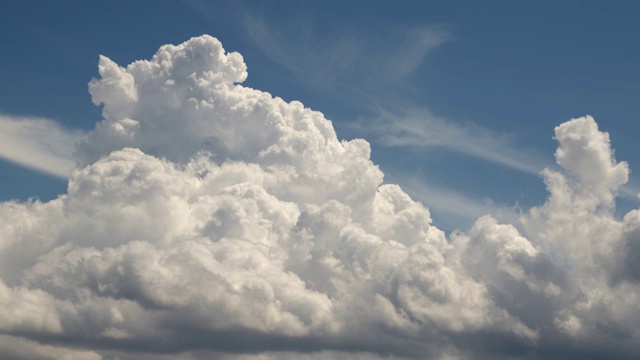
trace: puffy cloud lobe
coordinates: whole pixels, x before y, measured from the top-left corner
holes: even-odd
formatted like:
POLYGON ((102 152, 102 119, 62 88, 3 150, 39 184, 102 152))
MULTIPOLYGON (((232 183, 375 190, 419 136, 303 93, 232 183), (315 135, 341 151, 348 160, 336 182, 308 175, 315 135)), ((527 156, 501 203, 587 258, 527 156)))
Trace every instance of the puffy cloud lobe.
POLYGON ((620 276, 624 279, 628 279, 636 282, 640 281, 640 269, 637 264, 640 264, 640 211, 634 210, 625 215, 624 219, 621 249, 622 258, 619 263, 622 267, 620 276))
POLYGON ((574 119, 562 124, 555 129, 556 137, 560 144, 555 154, 558 164, 575 176, 585 191, 597 197, 605 204, 613 200, 612 192, 628 181, 629 168, 626 162, 616 163, 613 157, 608 133, 599 131, 596 123, 592 117, 587 116, 582 118, 574 119))
POLYGON ((151 60, 135 62, 124 68, 101 56, 98 78, 88 85, 95 104, 103 104, 103 120, 74 153, 79 164, 69 180, 68 193, 50 202, 0 203, 0 322, 5 342, 20 337, 7 353, 19 358, 48 357, 129 358, 181 357, 294 358, 503 358, 527 354, 534 357, 614 351, 619 356, 639 355, 637 323, 638 275, 634 265, 638 256, 638 211, 632 211, 621 221, 613 217, 613 195, 628 177, 627 164, 614 162, 607 133, 599 131, 592 117, 573 120, 556 128, 557 158, 564 171, 543 173, 551 195, 546 203, 523 214, 523 232, 484 216, 467 232, 457 232, 449 238, 431 223, 430 212, 395 185, 382 184, 383 173, 369 160, 370 146, 365 140, 339 141, 330 122, 320 113, 238 84, 248 76, 240 54, 226 53, 217 39, 204 35, 176 46, 164 45, 151 60), (25 353, 27 344, 35 344, 32 354, 25 353))

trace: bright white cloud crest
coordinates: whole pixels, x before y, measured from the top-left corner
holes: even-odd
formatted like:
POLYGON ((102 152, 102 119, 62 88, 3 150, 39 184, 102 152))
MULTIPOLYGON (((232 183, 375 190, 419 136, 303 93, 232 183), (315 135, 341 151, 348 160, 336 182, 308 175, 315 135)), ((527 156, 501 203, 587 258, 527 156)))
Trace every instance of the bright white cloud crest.
POLYGON ((567 173, 547 170, 543 175, 551 195, 546 203, 523 215, 526 234, 486 216, 479 219, 470 231, 454 233, 449 239, 431 223, 429 211, 394 185, 382 185, 383 173, 369 160, 370 146, 365 140, 339 141, 331 124, 322 114, 239 84, 248 76, 241 54, 225 53, 218 40, 204 35, 177 46, 164 45, 151 60, 135 62, 124 68, 101 56, 100 76, 88 84, 95 104, 104 104, 104 118, 74 152, 78 164, 69 181, 68 193, 50 202, 0 203, 0 308, 1 354, 12 357, 145 358, 168 354, 172 357, 270 357, 365 358, 390 356, 416 358, 497 358, 524 355, 538 357, 572 353, 639 355, 639 297, 640 211, 632 211, 620 221, 613 216, 613 195, 627 181, 628 165, 614 161, 608 137, 589 116, 556 127, 557 162, 567 173))

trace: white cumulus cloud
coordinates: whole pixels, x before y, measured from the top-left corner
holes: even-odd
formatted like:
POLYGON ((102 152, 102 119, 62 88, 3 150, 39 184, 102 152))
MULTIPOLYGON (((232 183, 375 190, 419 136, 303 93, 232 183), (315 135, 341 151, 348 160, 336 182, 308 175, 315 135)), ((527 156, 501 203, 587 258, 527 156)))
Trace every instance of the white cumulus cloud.
POLYGON ((522 214, 522 230, 484 215, 470 230, 454 232, 449 238, 431 222, 430 211, 396 185, 382 184, 383 174, 370 159, 370 145, 364 140, 339 141, 329 119, 297 102, 288 103, 270 94, 240 85, 248 73, 241 54, 225 52, 218 40, 205 35, 176 46, 165 45, 151 58, 123 67, 103 56, 98 64, 101 77, 88 85, 95 104, 103 104, 103 119, 75 149, 76 166, 69 180, 68 192, 52 201, 0 202, 0 355, 16 358, 232 358, 245 359, 506 358, 601 357, 608 354, 627 359, 640 355, 637 305, 640 300, 640 279, 635 265, 640 255, 640 217, 638 209, 617 220, 614 215, 614 194, 627 180, 629 167, 613 158, 608 136, 590 117, 572 120, 556 128, 558 170, 543 173, 550 194, 546 203, 522 214))

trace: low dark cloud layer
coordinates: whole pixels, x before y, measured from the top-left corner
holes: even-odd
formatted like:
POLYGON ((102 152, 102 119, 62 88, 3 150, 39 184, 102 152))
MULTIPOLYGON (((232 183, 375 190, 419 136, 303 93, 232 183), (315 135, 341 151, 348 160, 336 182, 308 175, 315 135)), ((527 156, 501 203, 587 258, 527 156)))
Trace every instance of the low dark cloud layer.
POLYGON ((339 141, 329 119, 297 102, 288 103, 270 94, 239 85, 248 75, 241 54, 226 53, 217 39, 204 35, 179 45, 164 45, 151 60, 136 61, 125 68, 102 56, 99 65, 101 78, 90 81, 89 90, 96 105, 103 105, 103 119, 75 151, 76 164, 66 194, 49 202, 0 202, 0 357, 24 359, 146 359, 201 358, 261 359, 384 359, 635 358, 640 356, 640 277, 636 261, 640 258, 640 210, 632 210, 621 220, 614 216, 616 190, 628 181, 628 164, 614 160, 609 138, 589 115, 556 126, 558 171, 546 169, 542 174, 550 195, 545 203, 521 214, 522 230, 484 215, 469 230, 454 232, 449 238, 431 222, 430 211, 410 198, 398 185, 383 184, 383 174, 370 159, 370 145, 364 140, 339 141))

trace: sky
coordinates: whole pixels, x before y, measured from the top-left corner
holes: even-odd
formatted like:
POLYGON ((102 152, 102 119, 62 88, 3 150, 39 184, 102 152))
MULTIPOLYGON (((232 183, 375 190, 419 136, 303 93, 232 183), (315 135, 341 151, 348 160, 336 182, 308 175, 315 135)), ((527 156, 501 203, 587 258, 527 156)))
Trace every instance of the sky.
POLYGON ((207 358, 253 359, 389 359, 636 358, 640 355, 637 305, 640 300, 640 196, 638 124, 640 86, 638 5, 632 2, 380 1, 190 1, 43 1, 5 2, 0 17, 0 34, 6 49, 0 60, 0 314, 0 358, 172 359, 207 358))

